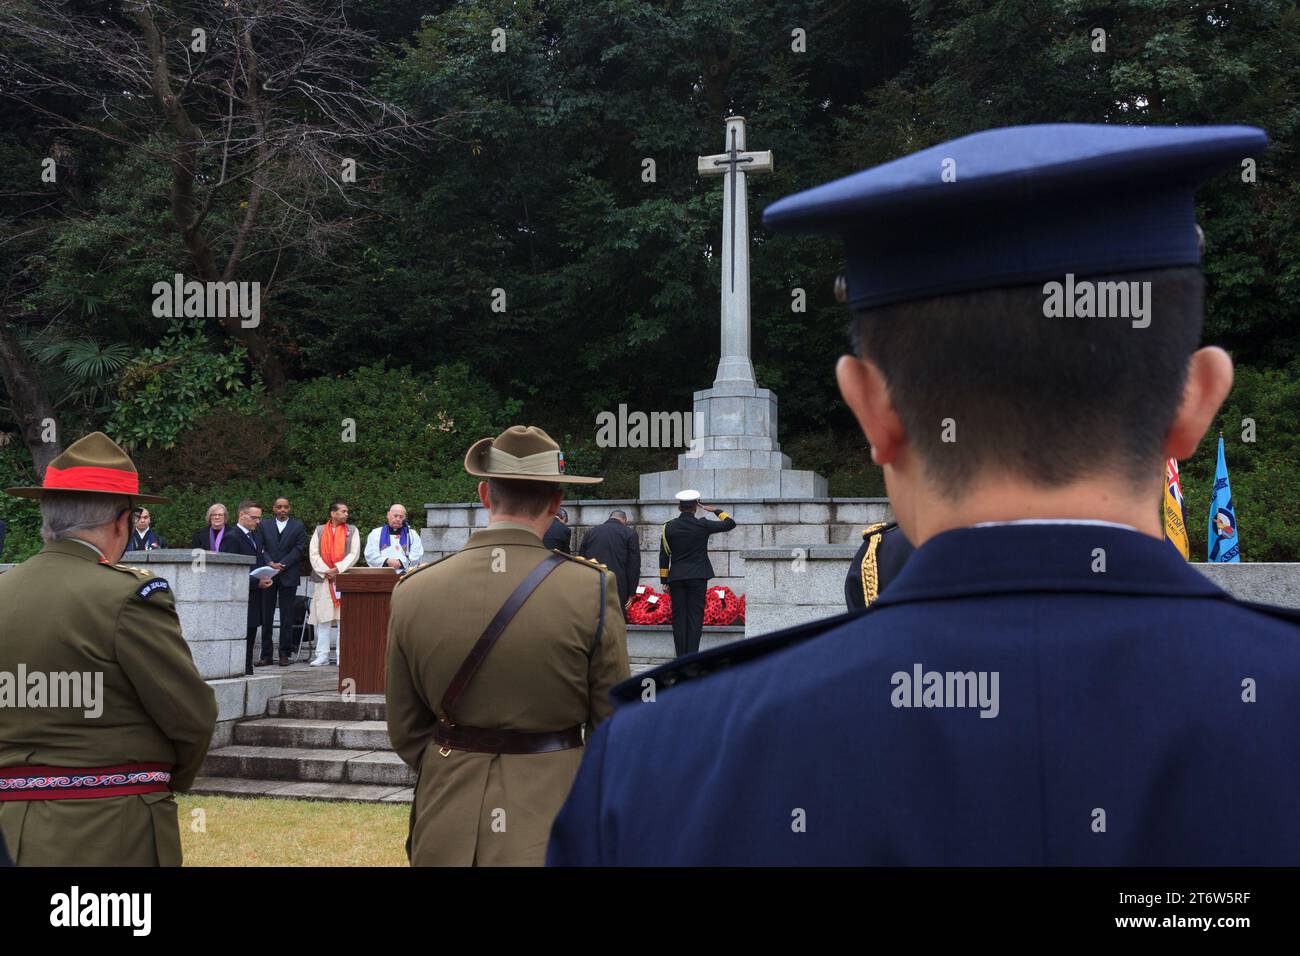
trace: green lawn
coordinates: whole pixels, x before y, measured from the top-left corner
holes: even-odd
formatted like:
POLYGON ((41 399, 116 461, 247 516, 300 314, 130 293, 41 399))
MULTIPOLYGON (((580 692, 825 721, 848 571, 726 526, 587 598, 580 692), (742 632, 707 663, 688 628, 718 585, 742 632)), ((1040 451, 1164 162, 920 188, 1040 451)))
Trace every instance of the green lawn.
POLYGON ((188 794, 177 797, 185 866, 406 866, 405 844, 409 805, 350 803, 224 797, 188 794))

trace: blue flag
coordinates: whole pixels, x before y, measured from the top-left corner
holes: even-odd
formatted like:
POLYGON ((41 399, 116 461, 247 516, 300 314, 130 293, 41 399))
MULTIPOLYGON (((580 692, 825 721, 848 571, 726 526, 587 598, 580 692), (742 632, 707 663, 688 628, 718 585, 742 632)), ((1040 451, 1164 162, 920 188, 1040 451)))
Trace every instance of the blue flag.
POLYGON ((1208 523, 1207 561, 1212 562, 1240 562, 1240 552, 1237 523, 1232 500, 1222 435, 1218 443, 1218 456, 1208 523))

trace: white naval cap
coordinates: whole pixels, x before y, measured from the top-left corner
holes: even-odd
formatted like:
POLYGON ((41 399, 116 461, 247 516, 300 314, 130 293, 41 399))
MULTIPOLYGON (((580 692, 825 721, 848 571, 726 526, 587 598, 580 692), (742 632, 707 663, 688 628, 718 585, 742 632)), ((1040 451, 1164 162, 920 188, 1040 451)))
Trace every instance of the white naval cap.
POLYGON ((675 496, 677 500, 684 502, 698 501, 701 496, 699 490, 690 489, 678 492, 675 496))

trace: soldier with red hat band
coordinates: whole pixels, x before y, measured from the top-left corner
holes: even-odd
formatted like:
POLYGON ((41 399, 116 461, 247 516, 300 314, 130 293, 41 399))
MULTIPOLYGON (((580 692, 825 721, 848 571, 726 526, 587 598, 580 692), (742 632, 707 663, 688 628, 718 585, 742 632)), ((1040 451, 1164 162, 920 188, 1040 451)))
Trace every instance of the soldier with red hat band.
POLYGON ((214 692, 201 678, 183 638, 169 582, 146 571, 118 564, 129 539, 132 507, 139 503, 163 503, 165 498, 140 493, 137 471, 124 450, 98 431, 76 442, 47 466, 41 487, 7 488, 7 494, 40 499, 45 545, 36 556, 0 576, 0 835, 17 865, 54 866, 181 865, 181 849, 174 792, 190 786, 207 751, 217 714, 214 692))

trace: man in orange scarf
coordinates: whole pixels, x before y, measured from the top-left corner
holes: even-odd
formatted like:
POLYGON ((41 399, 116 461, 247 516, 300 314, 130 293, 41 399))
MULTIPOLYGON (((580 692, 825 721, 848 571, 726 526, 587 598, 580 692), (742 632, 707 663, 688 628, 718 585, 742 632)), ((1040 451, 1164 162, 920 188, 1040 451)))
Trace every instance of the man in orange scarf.
POLYGON ((310 666, 321 666, 331 662, 329 654, 332 638, 336 649, 339 641, 340 599, 334 584, 339 574, 355 565, 360 555, 360 539, 356 527, 348 523, 350 511, 346 501, 338 499, 330 503, 329 520, 315 529, 311 539, 309 552, 314 588, 308 620, 314 627, 316 636, 315 656, 310 666))

